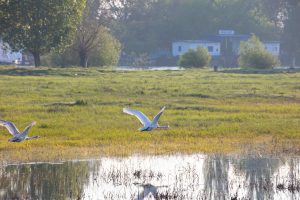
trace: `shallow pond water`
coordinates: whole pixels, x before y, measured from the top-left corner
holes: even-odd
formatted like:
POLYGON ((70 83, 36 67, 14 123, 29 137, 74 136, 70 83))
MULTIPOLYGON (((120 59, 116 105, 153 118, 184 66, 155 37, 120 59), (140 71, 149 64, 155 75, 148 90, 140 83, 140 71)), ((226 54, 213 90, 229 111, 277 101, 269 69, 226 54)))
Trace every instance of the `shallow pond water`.
POLYGON ((124 199, 199 199, 203 200, 210 199, 300 199, 300 158, 283 158, 248 156, 243 157, 233 156, 209 155, 196 154, 194 155, 143 156, 138 155, 124 158, 113 158, 105 157, 97 160, 73 161, 58 163, 32 163, 16 165, 6 165, 0 167, 0 199, 124 199))

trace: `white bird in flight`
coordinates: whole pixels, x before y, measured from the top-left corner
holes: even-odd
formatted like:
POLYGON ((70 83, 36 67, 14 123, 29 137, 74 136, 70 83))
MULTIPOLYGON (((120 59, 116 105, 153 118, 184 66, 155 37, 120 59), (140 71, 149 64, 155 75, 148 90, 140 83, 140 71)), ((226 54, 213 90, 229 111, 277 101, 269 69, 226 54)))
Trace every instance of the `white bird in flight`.
POLYGON ((164 111, 165 109, 165 105, 160 111, 153 119, 151 122, 148 117, 143 113, 139 111, 130 109, 131 108, 123 108, 123 112, 127 114, 136 116, 143 125, 145 127, 143 127, 137 130, 142 131, 150 131, 157 128, 166 129, 170 127, 168 126, 160 126, 158 123, 158 121, 160 117, 164 111))
POLYGON ((4 126, 9 132, 9 133, 13 135, 13 138, 12 138, 7 141, 12 142, 20 142, 24 140, 28 140, 40 138, 40 136, 36 136, 30 137, 27 136, 28 134, 29 129, 37 123, 35 122, 33 122, 28 125, 24 130, 22 133, 18 130, 16 126, 11 122, 10 121, 0 120, 0 126, 4 126))

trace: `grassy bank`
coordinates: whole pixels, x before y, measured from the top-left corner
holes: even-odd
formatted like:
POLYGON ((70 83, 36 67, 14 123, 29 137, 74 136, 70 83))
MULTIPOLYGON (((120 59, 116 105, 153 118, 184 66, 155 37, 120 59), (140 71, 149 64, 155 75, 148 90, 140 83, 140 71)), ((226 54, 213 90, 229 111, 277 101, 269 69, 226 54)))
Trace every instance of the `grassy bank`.
POLYGON ((213 72, 209 70, 163 71, 117 71, 113 70, 69 68, 65 69, 18 69, 7 67, 0 67, 0 118, 13 121, 21 130, 31 121, 37 121, 37 125, 31 129, 30 135, 41 135, 41 139, 19 143, 10 143, 6 141, 11 137, 4 128, 0 128, 0 159, 8 161, 27 161, 69 159, 97 157, 101 155, 129 155, 135 153, 148 153, 155 154, 181 152, 189 153, 196 152, 239 153, 260 152, 277 154, 281 153, 296 154, 300 151, 300 73, 295 72, 289 73, 240 73, 236 70, 232 72, 213 72), (171 128, 167 130, 159 130, 141 133, 136 130, 141 126, 135 117, 121 113, 123 106, 141 110, 151 117, 155 115, 164 104, 168 107, 161 119, 160 125, 169 124, 171 128))

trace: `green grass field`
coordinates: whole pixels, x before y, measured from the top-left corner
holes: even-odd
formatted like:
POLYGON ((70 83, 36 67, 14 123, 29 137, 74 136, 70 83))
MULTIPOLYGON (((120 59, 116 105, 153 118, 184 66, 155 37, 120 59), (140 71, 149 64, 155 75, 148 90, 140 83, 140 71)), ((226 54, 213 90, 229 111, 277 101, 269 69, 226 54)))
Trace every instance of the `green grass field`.
POLYGON ((251 153, 296 154, 300 152, 300 73, 296 71, 285 72, 281 71, 255 72, 238 70, 215 72, 209 69, 177 71, 117 71, 110 69, 94 68, 90 69, 70 68, 61 69, 51 68, 24 69, 8 67, 0 67, 0 119, 11 120, 22 130, 30 121, 37 121, 37 125, 30 130, 29 135, 41 135, 41 139, 12 144, 7 141, 11 136, 4 128, 0 126, 0 160, 9 162, 91 158, 102 156, 122 156, 136 153, 157 154, 182 152, 187 153, 201 152, 212 153, 251 153), (122 113, 122 107, 128 107, 140 110, 151 117, 155 115, 164 104, 167 108, 160 121, 160 125, 169 124, 170 130, 157 130, 150 132, 137 132, 140 125, 136 118, 122 113))

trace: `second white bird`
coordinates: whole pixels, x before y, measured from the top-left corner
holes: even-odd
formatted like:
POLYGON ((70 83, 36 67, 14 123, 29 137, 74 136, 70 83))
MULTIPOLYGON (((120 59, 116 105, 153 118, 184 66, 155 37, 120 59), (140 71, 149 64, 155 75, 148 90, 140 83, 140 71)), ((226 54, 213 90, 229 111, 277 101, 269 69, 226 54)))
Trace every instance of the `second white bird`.
POLYGON ((136 116, 143 125, 143 127, 137 130, 142 131, 150 131, 154 129, 159 128, 166 129, 170 127, 168 126, 160 126, 158 123, 159 119, 164 111, 165 109, 165 107, 163 107, 158 114, 154 117, 152 121, 143 113, 141 111, 133 110, 129 108, 123 108, 123 112, 127 114, 136 116))

